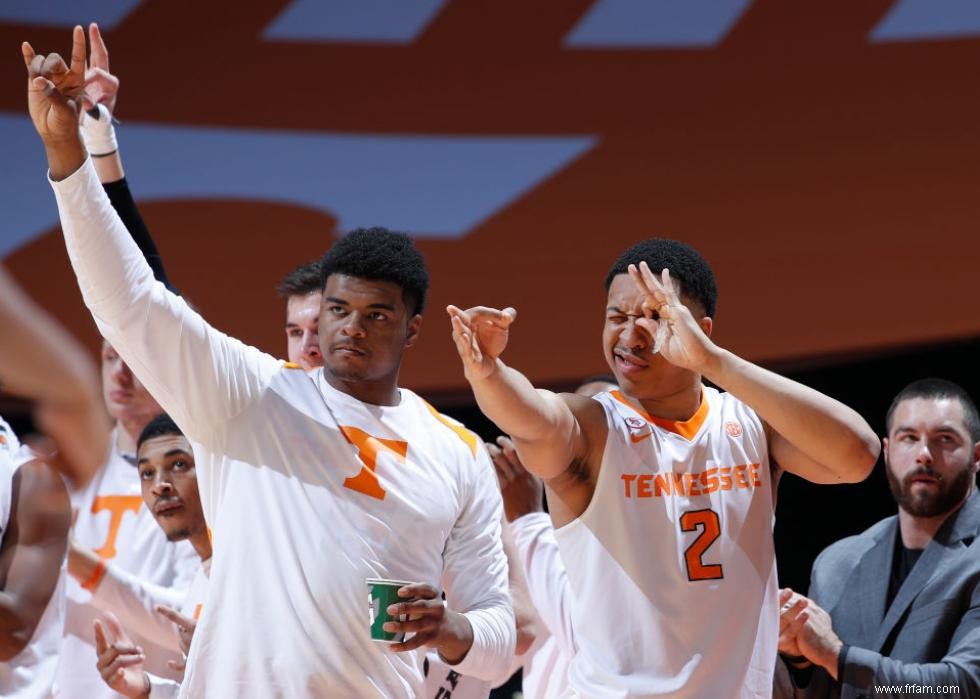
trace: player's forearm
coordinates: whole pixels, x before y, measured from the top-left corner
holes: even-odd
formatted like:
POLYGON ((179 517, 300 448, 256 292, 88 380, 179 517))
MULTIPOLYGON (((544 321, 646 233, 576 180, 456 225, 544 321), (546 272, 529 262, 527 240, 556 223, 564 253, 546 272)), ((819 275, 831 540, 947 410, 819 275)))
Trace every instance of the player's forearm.
POLYGON ((532 604, 546 629, 555 639, 561 651, 569 657, 575 656, 576 648, 571 619, 572 593, 567 573, 561 559, 550 516, 546 513, 530 513, 510 523, 516 548, 527 582, 532 604))
POLYGON ((561 409, 565 407, 557 395, 536 389, 522 373, 506 365, 498 358, 495 370, 488 377, 477 379, 467 377, 481 411, 515 441, 531 442, 554 436, 561 423, 561 409))
POLYGON ((63 139, 48 139, 44 141, 44 145, 49 167, 49 175, 52 181, 58 182, 68 177, 79 169, 84 163, 87 157, 87 153, 82 142, 80 134, 76 131, 74 135, 63 139))
POLYGON ((462 660, 451 658, 440 650, 443 657, 460 674, 491 682, 498 680, 508 669, 516 648, 516 633, 513 612, 508 603, 502 605, 469 611, 463 614, 470 626, 472 634, 472 640, 462 660))
POLYGON ((180 639, 173 623, 154 610, 160 605, 178 609, 187 591, 168 588, 150 583, 109 564, 99 585, 93 590, 92 603, 96 608, 115 613, 124 629, 136 632, 146 639, 173 650, 179 649, 180 639))
POLYGON ((748 405, 767 423, 785 439, 811 459, 821 464, 842 482, 857 482, 867 477, 876 462, 880 449, 880 442, 866 421, 855 411, 836 400, 796 382, 755 365, 725 350, 718 350, 709 366, 702 371, 704 376, 748 405))

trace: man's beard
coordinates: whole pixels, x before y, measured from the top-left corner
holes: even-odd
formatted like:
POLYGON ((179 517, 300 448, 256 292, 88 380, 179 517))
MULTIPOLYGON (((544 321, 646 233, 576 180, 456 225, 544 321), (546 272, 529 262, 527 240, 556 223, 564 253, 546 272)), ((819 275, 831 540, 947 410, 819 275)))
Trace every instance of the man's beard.
POLYGON ((885 469, 890 489, 895 500, 899 507, 914 517, 934 517, 949 513, 964 501, 972 486, 974 474, 968 462, 961 470, 957 471, 952 480, 943 479, 939 474, 928 468, 919 468, 908 474, 900 483, 889 467, 885 469), (937 479, 939 488, 935 491, 926 488, 918 494, 911 494, 911 479, 921 475, 926 475, 937 479))

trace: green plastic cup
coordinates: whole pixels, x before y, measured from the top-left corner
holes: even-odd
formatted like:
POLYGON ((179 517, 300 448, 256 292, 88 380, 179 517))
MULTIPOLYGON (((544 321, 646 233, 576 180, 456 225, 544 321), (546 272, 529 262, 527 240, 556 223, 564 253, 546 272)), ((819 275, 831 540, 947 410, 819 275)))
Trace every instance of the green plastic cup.
POLYGON ((403 632, 389 632, 384 630, 383 625, 390 621, 408 621, 408 615, 400 615, 396 618, 388 614, 387 609, 389 605, 404 601, 397 593, 400 588, 414 583, 387 579, 368 578, 366 582, 368 589, 369 613, 369 626, 371 639, 381 643, 392 644, 404 642, 407 635, 403 632))

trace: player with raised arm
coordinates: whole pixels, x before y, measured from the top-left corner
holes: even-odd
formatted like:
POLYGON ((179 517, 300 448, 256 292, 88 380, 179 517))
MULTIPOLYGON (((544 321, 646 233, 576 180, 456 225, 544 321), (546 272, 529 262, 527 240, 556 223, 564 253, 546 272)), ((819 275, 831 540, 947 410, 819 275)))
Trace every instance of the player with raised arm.
POLYGON ((507 665, 515 644, 514 619, 507 590, 507 567, 500 543, 501 506, 488 456, 476 437, 397 384, 403 354, 419 334, 427 282, 424 262, 407 237, 378 228, 350 233, 329 251, 322 262, 324 293, 318 332, 325 368, 306 374, 216 331, 180 299, 154 281, 149 267, 110 206, 79 139, 76 121, 84 75, 85 35, 79 26, 75 30, 70 68, 58 55, 38 56, 25 44, 31 116, 45 146, 70 257, 86 302, 101 329, 195 445, 202 505, 215 537, 211 584, 188 660, 181 695, 239 697, 416 696, 422 688, 420 647, 432 646, 461 673, 489 679, 507 665), (415 633, 409 640, 389 647, 372 641, 368 631, 367 578, 416 581, 399 589, 404 601, 390 606, 392 615, 409 614, 409 620, 386 623, 387 631, 415 633))
POLYGON ((776 480, 782 469, 820 483, 854 482, 867 477, 880 451, 877 438, 859 414, 827 396, 756 366, 710 341, 717 294, 712 270, 695 250, 677 241, 652 239, 625 250, 608 273, 603 351, 621 389, 590 398, 535 389, 526 377, 500 360, 516 311, 479 307, 465 311, 449 306, 453 335, 468 378, 482 411, 511 437, 525 466, 546 481, 556 533, 577 604, 572 616, 578 650, 569 675, 572 694, 583 697, 769 697, 778 631, 778 606, 772 531, 776 480), (702 376, 724 391, 704 386, 702 376))

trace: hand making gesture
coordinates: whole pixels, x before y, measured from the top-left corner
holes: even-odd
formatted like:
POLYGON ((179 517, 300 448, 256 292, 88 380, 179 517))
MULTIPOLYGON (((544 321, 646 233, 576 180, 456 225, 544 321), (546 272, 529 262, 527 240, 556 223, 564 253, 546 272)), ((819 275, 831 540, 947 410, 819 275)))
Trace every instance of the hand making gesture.
POLYGON ((451 305, 446 308, 450 316, 453 329, 453 337, 459 354, 464 364, 464 370, 468 379, 484 379, 494 371, 497 359, 506 347, 509 335, 509 328, 517 316, 516 309, 508 307, 502 310, 479 306, 464 311, 451 305))
POLYGON ((641 262, 639 268, 634 265, 628 266, 628 271, 638 290, 644 295, 643 308, 646 317, 637 320, 637 324, 648 332, 653 339, 655 352, 659 352, 665 359, 676 366, 700 372, 717 349, 705 332, 710 330, 710 319, 697 321, 689 309, 681 300, 677 289, 667 269, 663 270, 660 279, 652 272, 646 262, 641 262))
POLYGON ((73 39, 70 65, 66 65, 62 57, 56 53, 45 55, 36 54, 32 46, 27 42, 22 43, 22 52, 28 73, 28 99, 30 115, 39 134, 46 143, 77 138, 79 110, 84 88, 86 47, 84 30, 77 25, 73 31, 73 39))

